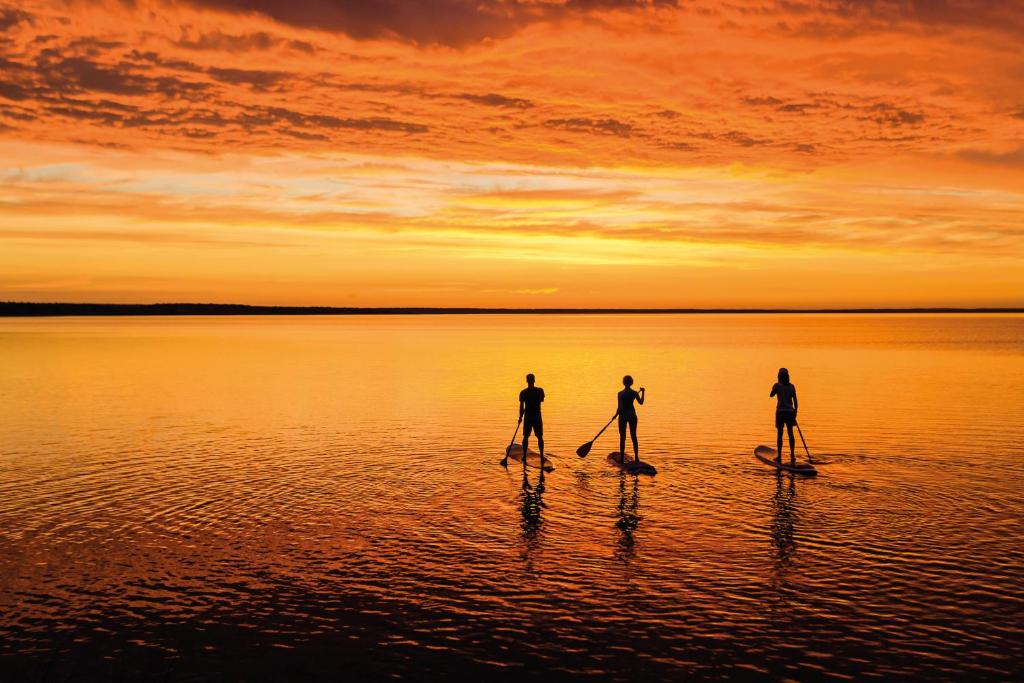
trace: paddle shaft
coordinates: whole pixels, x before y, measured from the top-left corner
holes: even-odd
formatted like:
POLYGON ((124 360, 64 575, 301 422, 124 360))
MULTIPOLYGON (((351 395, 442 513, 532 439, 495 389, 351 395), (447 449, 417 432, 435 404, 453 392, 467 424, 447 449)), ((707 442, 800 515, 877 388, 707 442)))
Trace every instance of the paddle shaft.
POLYGON ((597 439, 612 423, 618 415, 616 412, 609 421, 597 434, 591 441, 590 443, 592 443, 597 440, 597 439))
POLYGON ((801 430, 798 422, 794 419, 794 423, 796 426, 806 453, 808 458, 808 461, 812 464, 814 464, 813 458, 812 458, 801 430))
POLYGON ((518 434, 519 429, 522 423, 522 416, 520 416, 514 433, 506 452, 510 452, 512 447, 515 445, 515 441, 518 434))

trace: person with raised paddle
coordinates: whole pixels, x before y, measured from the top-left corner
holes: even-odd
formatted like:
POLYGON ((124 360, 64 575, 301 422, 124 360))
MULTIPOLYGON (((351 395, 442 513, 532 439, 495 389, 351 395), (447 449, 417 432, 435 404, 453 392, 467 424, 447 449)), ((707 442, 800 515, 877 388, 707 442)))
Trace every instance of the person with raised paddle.
POLYGON ((777 431, 777 448, 775 461, 781 464, 783 441, 783 427, 787 427, 791 454, 790 465, 795 467, 795 441, 793 429, 796 422, 798 404, 796 388, 790 381, 789 372, 787 368, 780 368, 778 372, 778 380, 771 389, 770 397, 777 397, 777 404, 775 416, 775 424, 777 431))
POLYGON ((624 387, 617 395, 617 411, 620 442, 619 452, 622 458, 623 463, 625 463, 625 444, 626 430, 628 425, 634 453, 634 465, 641 465, 638 453, 638 443, 637 434, 638 418, 634 402, 643 405, 645 398, 645 388, 641 387, 638 393, 632 389, 634 379, 629 375, 625 375, 622 380, 624 387))

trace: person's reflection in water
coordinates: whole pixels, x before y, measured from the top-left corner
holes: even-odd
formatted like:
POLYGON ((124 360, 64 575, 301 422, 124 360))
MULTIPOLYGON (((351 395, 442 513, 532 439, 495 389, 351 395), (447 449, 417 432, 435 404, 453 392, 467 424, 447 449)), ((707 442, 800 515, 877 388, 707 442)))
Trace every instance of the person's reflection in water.
POLYGON ((527 571, 532 571, 531 561, 533 552, 538 547, 543 524, 543 496, 545 489, 545 471, 541 469, 536 487, 530 487, 526 468, 524 467, 521 500, 522 527, 527 571))
POLYGON ((771 529, 771 534, 775 575, 776 580, 784 579, 796 551, 796 543, 794 537, 795 512, 794 507, 796 489, 794 475, 778 472, 777 477, 775 494, 773 498, 773 511, 771 529))
POLYGON ((628 477, 623 471, 619 479, 619 491, 618 516, 615 526, 621 531, 616 556, 623 564, 628 564, 635 554, 635 541, 633 533, 637 528, 640 520, 638 512, 639 498, 639 482, 638 477, 628 477), (627 495, 627 477, 632 482, 631 491, 627 495))

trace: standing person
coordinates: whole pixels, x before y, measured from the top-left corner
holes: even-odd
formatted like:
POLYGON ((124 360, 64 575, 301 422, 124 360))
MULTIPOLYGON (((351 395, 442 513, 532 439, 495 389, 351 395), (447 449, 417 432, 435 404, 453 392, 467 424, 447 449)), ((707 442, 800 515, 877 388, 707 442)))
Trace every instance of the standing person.
POLYGON ((617 412, 620 441, 620 453, 625 464, 625 439, 627 424, 629 428, 633 447, 635 464, 639 464, 637 429, 638 419, 635 407, 634 400, 642 406, 645 398, 645 388, 641 387, 638 393, 631 388, 634 380, 630 375, 625 375, 622 381, 625 388, 617 394, 618 406, 617 412))
POLYGON ((541 404, 545 398, 544 389, 535 386, 535 376, 531 373, 526 375, 527 387, 522 390, 519 395, 519 419, 523 421, 523 440, 522 447, 524 468, 526 466, 528 447, 528 440, 532 432, 536 434, 541 461, 543 466, 544 457, 543 425, 541 411, 541 404))
POLYGON ((783 425, 788 429, 789 442, 791 454, 790 464, 795 466, 795 443, 793 428, 796 422, 798 403, 795 386, 790 382, 789 371, 785 368, 780 368, 778 372, 778 382, 774 384, 771 390, 770 397, 777 397, 777 405, 775 417, 775 423, 777 431, 777 453, 776 462, 781 463, 783 438, 783 425))

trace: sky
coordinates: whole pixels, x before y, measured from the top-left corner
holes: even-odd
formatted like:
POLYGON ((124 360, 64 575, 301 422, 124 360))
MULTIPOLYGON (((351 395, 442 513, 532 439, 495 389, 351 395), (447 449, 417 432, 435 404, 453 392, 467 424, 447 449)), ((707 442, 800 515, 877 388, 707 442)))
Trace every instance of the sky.
POLYGON ((1023 306, 1024 287, 1024 3, 995 0, 755 0, 652 2, 622 0, 194 0, 183 2, 137 0, 0 0, 0 301, 215 302, 357 306, 670 307, 1023 306))

